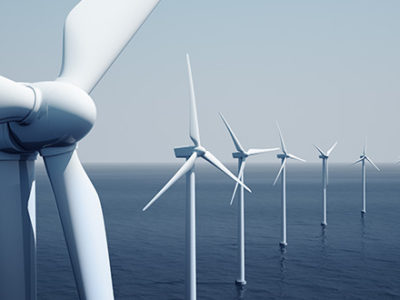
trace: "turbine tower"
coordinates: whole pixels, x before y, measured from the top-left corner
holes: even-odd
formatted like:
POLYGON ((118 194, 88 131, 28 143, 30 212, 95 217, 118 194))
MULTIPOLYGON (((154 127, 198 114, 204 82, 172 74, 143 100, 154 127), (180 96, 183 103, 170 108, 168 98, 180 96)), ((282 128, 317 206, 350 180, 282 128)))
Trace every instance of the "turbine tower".
POLYGON ((32 83, 19 83, 0 76, 0 188, 1 192, 0 227, 0 299, 36 300, 36 265, 35 162, 38 152, 43 158, 56 200, 80 299, 91 300, 114 300, 106 235, 101 205, 96 191, 80 162, 76 150, 78 142, 93 128, 96 117, 96 107, 89 94, 94 88, 159 1, 157 0, 113 1, 82 0, 71 11, 65 21, 62 65, 60 74, 56 80, 32 83))
POLYGON ((186 162, 182 166, 177 172, 155 196, 151 200, 142 210, 145 211, 158 199, 179 179, 186 174, 186 273, 185 277, 186 283, 186 294, 185 299, 190 300, 196 299, 196 239, 195 216, 195 165, 196 159, 200 157, 208 162, 250 191, 250 189, 246 186, 236 177, 211 153, 204 148, 200 142, 200 138, 197 113, 194 89, 189 54, 186 55, 190 87, 190 110, 189 135, 194 145, 185 147, 174 148, 176 158, 186 158, 186 162))
POLYGON ((358 160, 353 163, 354 164, 361 162, 362 166, 362 208, 361 212, 363 216, 366 212, 366 170, 365 161, 368 161, 373 167, 379 171, 381 170, 377 167, 377 166, 366 154, 366 143, 365 141, 362 154, 358 160))
MULTIPOLYGON (((240 195, 238 206, 238 272, 238 277, 236 280, 236 284, 242 286, 246 284, 245 275, 245 251, 244 212, 244 189, 241 185, 239 196, 240 195)), ((237 152, 232 153, 233 157, 238 159, 238 177, 244 184, 244 171, 246 163, 246 159, 250 156, 256 155, 273 151, 279 150, 279 148, 257 149, 249 149, 246 151, 242 146, 230 126, 221 113, 220 112, 220 116, 226 127, 231 137, 237 152)), ((233 203, 239 183, 236 183, 231 200, 230 205, 233 203)))
POLYGON ((328 179, 328 159, 330 154, 336 146, 337 142, 336 141, 326 153, 319 148, 318 146, 314 145, 314 146, 320 154, 319 156, 322 160, 322 191, 323 189, 322 198, 322 219, 321 226, 327 226, 326 204, 327 191, 328 179))
POLYGON ((286 148, 282 134, 278 122, 277 125, 280 137, 281 147, 282 153, 277 155, 277 158, 281 160, 281 166, 273 184, 275 185, 281 175, 282 192, 281 197, 281 206, 282 210, 281 223, 281 239, 280 244, 281 248, 285 248, 287 245, 286 222, 286 164, 288 159, 292 159, 304 162, 306 161, 292 154, 288 153, 286 148))

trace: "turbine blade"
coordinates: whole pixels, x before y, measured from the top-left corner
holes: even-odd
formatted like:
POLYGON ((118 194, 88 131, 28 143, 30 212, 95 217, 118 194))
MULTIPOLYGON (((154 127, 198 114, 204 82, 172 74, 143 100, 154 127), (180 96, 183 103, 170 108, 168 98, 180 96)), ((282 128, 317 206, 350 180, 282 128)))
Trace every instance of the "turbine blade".
POLYGON ((226 168, 211 152, 207 151, 205 151, 205 152, 201 157, 203 158, 210 163, 220 170, 228 176, 237 182, 244 187, 247 191, 251 192, 250 188, 249 188, 241 181, 226 168))
POLYGON ((327 156, 331 155, 330 154, 336 146, 338 142, 336 141, 327 152, 327 156))
POLYGON ((158 199, 177 181, 190 170, 193 166, 197 157, 197 153, 195 151, 176 173, 165 185, 148 203, 142 210, 144 211, 146 210, 158 199))
POLYGON ((274 181, 273 185, 275 185, 278 180, 280 175, 284 168, 287 160, 288 159, 284 158, 282 164, 281 162, 281 166, 277 175, 274 181))
POLYGON ((367 143, 367 137, 365 137, 363 149, 363 155, 366 155, 367 143))
POLYGON ((287 155, 289 158, 303 162, 305 162, 307 161, 303 159, 296 156, 292 154, 287 154, 287 155))
MULTIPOLYGON (((246 161, 242 161, 242 162, 239 169, 238 177, 243 183, 243 175, 245 167, 246 161)), ((240 183, 236 182, 235 186, 230 203, 230 205, 232 205, 235 197, 235 195, 239 184, 240 183)))
POLYGON ((278 123, 277 121, 276 123, 279 133, 280 139, 282 151, 285 153, 286 153, 286 149, 282 133, 278 123))
POLYGON ((234 144, 237 151, 241 152, 245 152, 238 139, 234 133, 230 126, 222 114, 223 113, 219 113, 221 118, 225 125, 232 139, 234 144))
POLYGON ((251 156, 260 154, 270 152, 279 150, 279 148, 271 148, 261 149, 257 149, 253 148, 255 149, 250 149, 245 153, 250 156, 251 156))
POLYGON ((376 168, 379 172, 380 170, 374 162, 367 156, 366 157, 367 161, 369 161, 375 168, 375 170, 376 168))
POLYGON ((69 152, 50 156, 44 156, 44 161, 54 194, 66 241, 68 247, 69 255, 77 284, 80 299, 114 299, 106 234, 103 215, 99 198, 97 193, 94 187, 82 166, 77 155, 76 151, 69 152))
POLYGON ((200 138, 198 122, 197 110, 196 103, 194 88, 192 73, 189 54, 186 54, 187 65, 189 78, 190 88, 190 137, 193 142, 196 146, 200 145, 200 138))
POLYGON ((359 159, 353 163, 352 164, 354 165, 362 161, 364 159, 362 158, 359 159))
POLYGON ((127 0, 108 1, 88 0, 78 2, 69 14, 65 21, 64 30, 63 58, 61 71, 58 80, 71 83, 90 93, 137 31, 160 0, 137 0, 133 1, 127 0))
POLYGON ((314 145, 314 146, 317 150, 322 156, 329 156, 323 152, 318 146, 314 145))

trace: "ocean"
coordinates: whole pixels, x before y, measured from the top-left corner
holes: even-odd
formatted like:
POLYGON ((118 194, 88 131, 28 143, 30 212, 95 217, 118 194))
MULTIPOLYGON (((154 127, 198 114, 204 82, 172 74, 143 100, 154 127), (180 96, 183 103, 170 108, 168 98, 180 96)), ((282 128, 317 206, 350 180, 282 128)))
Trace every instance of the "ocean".
MULTIPOLYGON (((246 286, 242 289, 235 285, 237 266, 236 260, 237 204, 229 205, 234 182, 211 166, 201 163, 196 166, 197 210, 197 299, 229 300, 236 299, 256 300, 261 299, 400 299, 400 165, 381 165, 381 173, 367 166, 367 214, 361 218, 361 166, 330 163, 329 173, 327 227, 321 228, 321 163, 300 164, 289 162, 287 169, 287 223, 288 245, 286 251, 280 251, 281 185, 272 186, 279 164, 247 164, 245 176, 246 183, 254 192, 245 194, 246 242, 246 286)), ((107 232, 114 288, 116 299, 146 299, 151 300, 184 299, 185 199, 185 178, 174 186, 145 213, 142 208, 178 169, 179 164, 87 164, 85 167, 101 198, 107 232)), ((56 300, 78 299, 72 271, 53 194, 43 166, 37 169, 38 290, 38 300, 56 300)), ((230 165, 230 170, 236 170, 236 165, 230 165)))

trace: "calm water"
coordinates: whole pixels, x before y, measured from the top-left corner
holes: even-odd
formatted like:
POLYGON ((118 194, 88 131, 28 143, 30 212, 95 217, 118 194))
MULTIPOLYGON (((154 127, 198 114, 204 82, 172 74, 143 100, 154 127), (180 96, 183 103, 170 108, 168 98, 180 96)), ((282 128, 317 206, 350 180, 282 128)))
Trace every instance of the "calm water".
MULTIPOLYGON (((197 240, 198 294, 199 299, 343 299, 400 299, 400 166, 383 165, 380 173, 369 167, 367 174, 367 215, 363 220, 360 215, 361 203, 361 166, 331 165, 328 192, 328 228, 322 231, 320 224, 321 218, 320 164, 289 164, 287 172, 288 230, 288 249, 282 254, 278 244, 280 240, 280 186, 271 186, 279 165, 248 165, 245 182, 253 189, 253 194, 246 194, 246 278, 249 284, 242 290, 238 290, 234 283, 236 272, 236 205, 229 206, 233 183, 219 172, 201 163, 197 169, 197 240)), ((185 183, 184 178, 144 214, 141 209, 162 186, 177 169, 178 165, 87 165, 86 168, 101 198, 106 223, 116 299, 184 299, 184 251, 185 183)), ((38 300, 52 300, 77 299, 74 280, 53 196, 43 169, 38 169, 38 300)))

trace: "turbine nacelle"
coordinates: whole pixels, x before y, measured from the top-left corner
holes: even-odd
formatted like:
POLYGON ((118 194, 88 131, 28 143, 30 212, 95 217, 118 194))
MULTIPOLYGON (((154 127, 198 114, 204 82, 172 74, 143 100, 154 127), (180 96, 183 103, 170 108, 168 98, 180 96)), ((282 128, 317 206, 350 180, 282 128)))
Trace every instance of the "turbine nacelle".
POLYGON ((96 108, 92 99, 85 91, 74 85, 63 82, 56 81, 52 82, 40 82, 29 85, 34 92, 34 107, 28 116, 20 122, 10 122, 9 126, 11 138, 18 148, 22 148, 27 151, 39 151, 43 148, 52 147, 63 147, 73 145, 83 138, 92 128, 96 119, 96 108))
POLYGON ((175 155, 178 158, 186 158, 190 157, 193 153, 197 153, 198 156, 200 156, 204 155, 207 151, 203 146, 187 146, 183 147, 179 147, 174 149, 175 155))
POLYGON ((245 159, 246 158, 250 155, 245 152, 233 152, 232 155, 233 158, 245 159))

